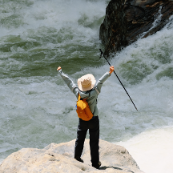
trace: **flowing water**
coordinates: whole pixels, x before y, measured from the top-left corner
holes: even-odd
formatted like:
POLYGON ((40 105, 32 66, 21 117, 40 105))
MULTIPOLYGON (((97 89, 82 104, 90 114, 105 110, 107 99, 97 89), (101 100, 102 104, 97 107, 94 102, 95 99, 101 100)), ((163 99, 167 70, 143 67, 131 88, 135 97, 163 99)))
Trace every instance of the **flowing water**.
MULTIPOLYGON (((99 38, 99 27, 103 20, 108 0, 48 0, 1 0, 0 5, 0 104, 0 159, 1 161, 13 152, 25 147, 33 147, 42 148, 53 142, 57 143, 69 141, 76 138, 76 132, 78 120, 75 110, 75 104, 76 98, 57 73, 56 68, 59 66, 76 82, 78 78, 87 73, 93 73, 97 80, 110 68, 104 59, 99 60, 99 53, 98 49, 102 47, 99 38)), ((116 78, 114 74, 105 82, 98 100, 98 104, 100 121, 100 138, 115 143, 125 146, 136 160, 141 169, 147 173, 162 173, 160 172, 172 173, 173 167, 171 163, 172 160, 173 150, 171 145, 173 141, 173 28, 173 24, 171 18, 169 24, 163 29, 154 35, 144 39, 140 39, 135 43, 129 46, 116 55, 111 61, 114 66, 117 73, 131 96, 139 111, 136 111, 122 87, 116 78)))

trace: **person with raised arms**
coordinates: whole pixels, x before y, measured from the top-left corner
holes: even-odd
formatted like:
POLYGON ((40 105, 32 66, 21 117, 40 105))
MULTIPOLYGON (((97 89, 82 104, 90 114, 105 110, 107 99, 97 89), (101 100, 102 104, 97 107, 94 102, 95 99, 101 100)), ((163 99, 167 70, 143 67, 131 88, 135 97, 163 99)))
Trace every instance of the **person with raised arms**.
POLYGON ((99 114, 97 106, 97 100, 98 96, 101 91, 101 88, 103 84, 108 78, 114 70, 114 66, 111 66, 109 72, 106 72, 96 83, 96 81, 95 77, 91 74, 87 74, 78 79, 77 83, 78 85, 75 84, 67 75, 63 73, 62 68, 59 66, 57 69, 62 78, 70 89, 75 95, 78 99, 78 102, 81 101, 83 102, 79 104, 77 102, 77 110, 79 106, 81 111, 78 111, 77 111, 79 119, 79 122, 77 132, 77 138, 75 142, 74 158, 80 162, 84 162, 81 158, 82 153, 85 139, 86 137, 87 131, 89 128, 90 140, 90 150, 92 166, 96 168, 98 170, 101 165, 101 163, 99 159, 99 131, 100 133, 99 126, 99 118, 98 116, 99 114), (84 114, 82 111, 86 112, 86 114, 87 118, 81 115, 79 117, 79 112, 83 113, 84 114), (87 110, 87 106, 88 106, 92 116, 88 116, 87 110))

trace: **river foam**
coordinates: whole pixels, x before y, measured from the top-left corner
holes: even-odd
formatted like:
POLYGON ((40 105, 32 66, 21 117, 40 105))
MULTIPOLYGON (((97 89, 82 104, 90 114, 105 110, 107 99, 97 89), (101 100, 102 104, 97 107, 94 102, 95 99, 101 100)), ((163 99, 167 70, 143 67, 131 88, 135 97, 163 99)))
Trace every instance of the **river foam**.
POLYGON ((168 172, 166 173, 171 173, 173 168, 172 162, 173 156, 173 151, 172 147, 173 139, 173 127, 165 127, 153 130, 148 130, 140 134, 125 142, 121 142, 117 144, 122 145, 127 148, 130 153, 137 162, 140 169, 147 173, 155 173, 155 172, 159 173, 168 172))

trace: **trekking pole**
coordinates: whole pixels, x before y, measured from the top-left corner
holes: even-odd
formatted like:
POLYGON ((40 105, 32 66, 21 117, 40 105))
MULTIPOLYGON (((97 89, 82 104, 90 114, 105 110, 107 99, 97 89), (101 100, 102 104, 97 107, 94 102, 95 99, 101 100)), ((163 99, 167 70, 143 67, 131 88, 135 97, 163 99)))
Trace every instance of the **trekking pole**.
MULTIPOLYGON (((118 79, 120 83, 124 89, 126 93, 129 97, 134 106, 137 111, 138 111, 138 110, 130 96, 122 83, 115 71, 114 69, 114 73, 118 79)), ((99 49, 101 53, 100 58, 102 57, 103 54, 103 56, 106 60, 110 66, 111 66, 111 65, 108 60, 104 55, 102 50, 100 49, 99 49)))

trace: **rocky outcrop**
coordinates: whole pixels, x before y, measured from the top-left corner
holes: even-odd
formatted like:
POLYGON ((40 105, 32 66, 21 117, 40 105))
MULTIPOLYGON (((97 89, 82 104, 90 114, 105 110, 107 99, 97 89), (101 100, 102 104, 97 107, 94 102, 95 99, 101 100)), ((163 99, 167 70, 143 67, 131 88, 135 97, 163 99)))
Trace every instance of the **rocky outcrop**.
POLYGON ((106 9, 106 15, 104 20, 100 27, 100 38, 102 42, 105 47, 105 55, 109 56, 111 53, 115 53, 120 50, 124 47, 134 42, 139 38, 144 38, 155 33, 164 27, 168 22, 170 17, 173 13, 173 0, 111 0, 108 5, 106 9))
POLYGON ((74 140, 67 143, 55 144, 53 143, 43 149, 31 149, 27 148, 19 150, 19 151, 12 154, 5 159, 0 166, 0 172, 3 173, 74 173, 89 172, 96 173, 94 172, 115 173, 142 173, 134 160, 125 148, 105 141, 100 140, 100 159, 102 163, 100 170, 94 169, 96 168, 91 167, 90 162, 90 158, 89 141, 86 139, 83 156, 82 157, 85 163, 79 162, 73 159, 74 145, 74 140))

